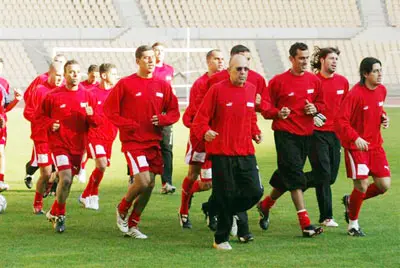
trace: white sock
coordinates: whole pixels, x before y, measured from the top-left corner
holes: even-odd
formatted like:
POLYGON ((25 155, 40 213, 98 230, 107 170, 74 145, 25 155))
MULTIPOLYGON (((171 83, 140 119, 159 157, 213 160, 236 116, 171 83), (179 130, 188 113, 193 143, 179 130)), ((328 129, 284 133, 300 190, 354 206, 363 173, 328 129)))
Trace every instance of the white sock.
POLYGON ((348 230, 352 229, 353 228, 357 230, 360 228, 358 223, 358 219, 356 220, 349 220, 348 230))

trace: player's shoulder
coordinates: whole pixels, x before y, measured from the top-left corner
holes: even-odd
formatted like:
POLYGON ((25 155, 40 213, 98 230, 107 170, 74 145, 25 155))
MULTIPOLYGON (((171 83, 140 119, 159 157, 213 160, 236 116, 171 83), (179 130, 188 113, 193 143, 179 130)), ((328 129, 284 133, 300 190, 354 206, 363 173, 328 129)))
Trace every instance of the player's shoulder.
POLYGON ((251 76, 249 75, 256 77, 256 79, 264 79, 264 77, 259 73, 253 70, 249 69, 249 71, 248 75, 251 76))

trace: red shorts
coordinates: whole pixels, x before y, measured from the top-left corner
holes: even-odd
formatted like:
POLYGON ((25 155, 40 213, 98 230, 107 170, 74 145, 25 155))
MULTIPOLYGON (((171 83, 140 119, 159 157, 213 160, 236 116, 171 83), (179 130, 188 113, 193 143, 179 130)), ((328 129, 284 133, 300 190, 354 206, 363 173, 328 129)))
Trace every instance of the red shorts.
POLYGON ((212 164, 211 160, 207 159, 206 159, 205 163, 203 163, 201 168, 200 179, 203 181, 207 181, 207 182, 212 180, 212 164))
POLYGON ((112 143, 102 142, 89 142, 87 148, 87 157, 93 159, 101 158, 102 157, 106 157, 107 159, 107 165, 110 166, 110 161, 112 150, 112 143))
POLYGON ((54 164, 53 163, 52 158, 49 148, 48 143, 34 143, 34 146, 32 152, 31 163, 30 161, 31 166, 36 167, 36 166, 43 167, 54 164))
POLYGON ((391 176, 388 162, 386 156, 385 152, 382 147, 376 149, 365 151, 349 150, 345 149, 345 160, 347 175, 348 178, 355 179, 366 179, 370 176, 373 176, 377 178, 389 177, 391 176))
POLYGON ((0 128, 0 145, 2 144, 6 145, 7 137, 7 129, 6 127, 4 128, 0 128))
POLYGON ((206 161, 205 143, 204 141, 200 141, 196 138, 191 135, 190 134, 189 142, 188 140, 185 159, 185 163, 188 164, 194 164, 205 163, 206 161))
POLYGON ((135 175, 142 172, 149 171, 155 174, 162 174, 164 166, 160 148, 155 147, 151 147, 151 148, 129 151, 124 152, 129 168, 131 175, 135 175))
POLYGON ((55 150, 52 154, 53 162, 57 170, 60 171, 70 169, 72 170, 72 174, 73 176, 79 173, 81 162, 83 155, 81 154, 70 154, 70 153, 66 151, 61 149, 62 150, 55 150))

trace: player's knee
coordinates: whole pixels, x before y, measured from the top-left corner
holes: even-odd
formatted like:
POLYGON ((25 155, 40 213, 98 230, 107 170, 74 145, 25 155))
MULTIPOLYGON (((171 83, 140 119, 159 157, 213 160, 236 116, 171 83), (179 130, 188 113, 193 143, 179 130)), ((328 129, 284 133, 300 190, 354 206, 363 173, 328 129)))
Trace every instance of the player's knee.
POLYGON ((384 193, 389 190, 390 186, 391 186, 391 182, 389 178, 388 180, 380 181, 382 182, 378 184, 379 189, 383 192, 381 193, 384 193))
POLYGON ((100 172, 104 173, 106 169, 107 165, 102 163, 103 164, 98 165, 97 168, 100 172))
POLYGON ((62 183, 61 181, 62 187, 62 188, 67 189, 69 189, 71 187, 72 183, 72 179, 70 178, 63 178, 62 183))
POLYGON ((192 181, 196 181, 199 175, 199 174, 195 172, 192 172, 188 174, 188 179, 192 181))

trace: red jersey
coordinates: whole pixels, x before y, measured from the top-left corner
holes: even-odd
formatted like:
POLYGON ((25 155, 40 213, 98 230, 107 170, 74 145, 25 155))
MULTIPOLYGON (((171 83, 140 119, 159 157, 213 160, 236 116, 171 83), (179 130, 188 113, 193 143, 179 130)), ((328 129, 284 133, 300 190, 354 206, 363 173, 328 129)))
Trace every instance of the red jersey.
POLYGON ((87 116, 85 107, 91 106, 95 112, 96 109, 96 103, 95 99, 91 93, 86 90, 80 85, 77 91, 72 91, 63 86, 56 89, 47 94, 42 103, 40 110, 39 120, 42 120, 43 124, 47 126, 49 138, 50 149, 53 151, 57 149, 63 149, 68 151, 72 154, 82 154, 85 149, 86 142, 89 125, 93 125, 95 126, 100 123, 100 119, 94 112, 94 116, 87 116), (60 127, 57 131, 53 132, 51 129, 52 125, 55 121, 59 121, 60 127))
POLYGON ((302 136, 312 135, 314 127, 313 116, 305 114, 304 109, 307 100, 315 105, 318 112, 324 113, 324 105, 323 96, 321 88, 321 83, 317 76, 309 72, 305 72, 302 76, 293 75, 289 69, 287 72, 277 75, 270 80, 268 90, 264 92, 262 99, 270 97, 271 101, 271 108, 261 112, 265 119, 273 119, 272 128, 275 131, 283 131, 302 136), (278 119, 278 113, 282 107, 288 107, 291 111, 289 115, 286 119, 278 119))
POLYGON ((0 78, 0 99, 1 103, 0 108, 0 115, 4 117, 5 117, 5 110, 4 108, 7 102, 7 97, 9 93, 9 84, 7 80, 1 77, 0 78))
POLYGON ((327 131, 334 132, 334 124, 335 118, 339 111, 342 102, 344 98, 347 94, 349 90, 349 82, 345 77, 338 74, 334 74, 333 77, 327 78, 323 77, 320 72, 317 75, 321 82, 321 86, 323 93, 324 100, 325 106, 324 114, 327 119, 325 124, 321 127, 314 127, 315 130, 323 131, 327 131))
POLYGON ((154 72, 153 73, 153 77, 168 82, 169 85, 171 85, 174 75, 174 68, 171 66, 164 63, 163 63, 161 67, 157 67, 156 65, 154 72))
POLYGON ((176 96, 173 94, 171 86, 166 82, 162 80, 154 78, 147 79, 139 77, 136 73, 120 80, 111 91, 103 106, 103 110, 105 114, 112 123, 120 129, 120 139, 122 143, 122 152, 148 148, 155 146, 159 148, 162 137, 162 127, 170 125, 178 121, 180 116, 178 102, 176 96), (159 126, 152 125, 151 118, 156 114, 159 119, 159 126))
POLYGON ((89 81, 87 80, 84 81, 80 83, 85 88, 90 91, 90 90, 94 90, 93 89, 98 87, 100 84, 99 82, 91 83, 87 82, 89 81))
POLYGON ((234 86, 229 79, 216 84, 209 89, 201 105, 195 118, 191 129, 199 140, 204 140, 204 136, 207 131, 211 129, 219 133, 212 142, 206 142, 206 153, 213 155, 245 156, 248 155, 253 155, 255 151, 252 141, 252 137, 261 133, 257 125, 257 117, 255 111, 254 97, 256 93, 256 89, 254 85, 250 83, 246 83, 243 87, 234 86))
POLYGON ((32 93, 37 87, 39 85, 45 83, 48 79, 49 75, 48 72, 46 72, 36 77, 31 83, 25 91, 24 94, 24 101, 27 102, 27 101, 30 97, 32 93))
POLYGON ((198 109, 204 96, 204 95, 200 98, 198 97, 201 92, 206 92, 207 88, 207 83, 209 78, 208 73, 205 73, 196 80, 193 84, 190 91, 189 104, 182 118, 183 123, 186 127, 190 128, 191 126, 198 109))
POLYGON ((103 110, 104 103, 111 91, 111 89, 105 89, 98 87, 96 87, 91 90, 92 95, 95 97, 97 103, 96 110, 96 114, 102 117, 102 121, 98 126, 89 128, 88 138, 89 142, 102 141, 109 142, 113 142, 115 139, 117 134, 118 128, 111 123, 105 116, 103 110))
POLYGON ((374 149, 379 147, 382 145, 383 141, 380 130, 381 126, 382 115, 384 114, 383 105, 386 98, 387 90, 383 85, 379 85, 375 90, 371 90, 366 87, 358 83, 351 89, 346 97, 343 101, 335 121, 335 130, 344 148, 352 150, 358 150, 354 142, 359 136, 368 142, 369 142, 368 149, 374 149))

